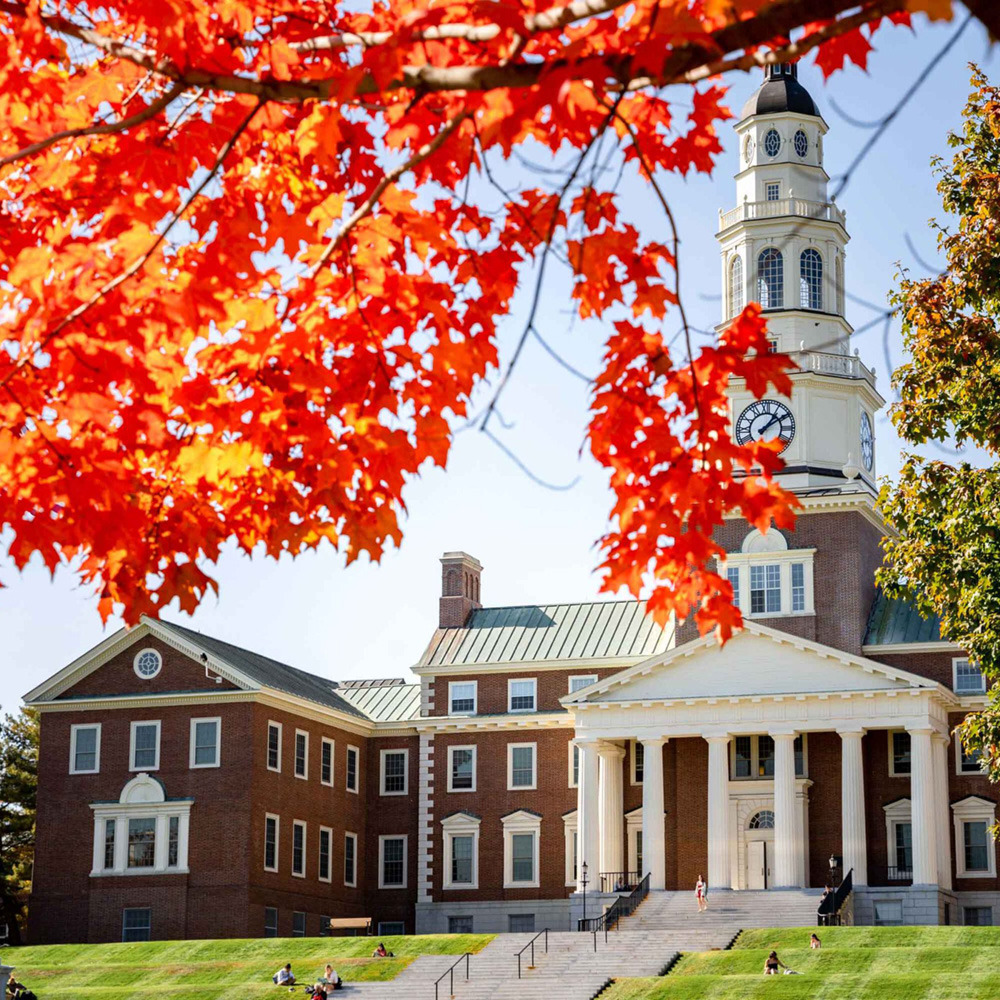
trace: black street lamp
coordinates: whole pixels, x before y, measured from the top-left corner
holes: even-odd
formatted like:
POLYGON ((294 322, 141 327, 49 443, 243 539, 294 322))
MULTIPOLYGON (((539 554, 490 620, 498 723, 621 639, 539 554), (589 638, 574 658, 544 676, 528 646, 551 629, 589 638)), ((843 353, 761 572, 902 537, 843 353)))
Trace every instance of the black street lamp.
POLYGON ((586 921, 586 891, 588 883, 588 866, 586 861, 583 861, 581 865, 581 876, 580 880, 582 889, 583 917, 584 925, 586 921))

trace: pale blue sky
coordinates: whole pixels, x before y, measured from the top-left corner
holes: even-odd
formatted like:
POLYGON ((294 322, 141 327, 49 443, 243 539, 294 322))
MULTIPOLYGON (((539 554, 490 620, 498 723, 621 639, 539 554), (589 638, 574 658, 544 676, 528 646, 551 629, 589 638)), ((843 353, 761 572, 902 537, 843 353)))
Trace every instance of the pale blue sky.
MULTIPOLYGON (((222 594, 208 598, 192 618, 168 610, 167 618, 333 679, 404 675, 420 655, 436 623, 442 551, 463 548, 484 563, 482 598, 488 606, 593 599, 597 591, 595 540, 603 533, 611 503, 604 474, 581 450, 587 418, 588 390, 530 341, 499 406, 509 430, 494 421, 493 430, 533 471, 556 484, 579 480, 570 491, 554 492, 536 485, 494 444, 473 428, 458 435, 447 472, 429 469, 404 492, 409 511, 401 550, 388 552, 380 566, 357 564, 345 570, 342 557, 329 549, 280 562, 229 553, 214 570, 222 594)), ((924 274, 904 240, 908 233, 923 260, 935 260, 935 243, 926 221, 940 211, 928 165, 931 155, 946 153, 945 136, 958 122, 968 91, 967 62, 977 60, 993 78, 1000 76, 982 30, 973 24, 861 165, 838 202, 848 212, 847 293, 884 306, 898 260, 924 274)), ((25 692, 109 634, 119 623, 102 627, 93 597, 64 572, 52 580, 39 564, 20 575, 0 557, 0 705, 10 711, 25 692)), ((957 26, 921 26, 918 32, 884 29, 876 35, 868 75, 852 67, 825 84, 808 58, 799 78, 818 102, 830 129, 824 145, 827 168, 836 180, 871 133, 844 120, 831 105, 832 100, 850 117, 871 122, 887 112, 957 26)), ((705 330, 718 322, 719 260, 714 236, 718 208, 734 206, 735 143, 728 123, 721 131, 726 150, 713 177, 664 178, 681 233, 683 289, 692 324, 705 330)), ((551 344, 579 369, 590 374, 598 369, 604 334, 601 323, 570 323, 564 276, 552 269, 538 324, 551 344)), ((647 237, 666 239, 660 210, 643 182, 626 177, 628 209, 647 237)), ((882 393, 888 396, 886 350, 880 326, 855 339, 864 361, 876 367, 882 393)), ((883 414, 876 427, 878 473, 891 476, 898 468, 899 444, 883 414)), ((501 354, 509 358, 524 319, 526 294, 501 328, 501 354)), ((761 78, 758 73, 730 78, 730 107, 736 112, 761 78)), ((857 329, 876 314, 855 302, 848 302, 848 318, 857 329)), ((887 347, 893 364, 901 356, 898 324, 893 324, 887 347)), ((490 392, 484 388, 475 401, 477 411, 490 392)))

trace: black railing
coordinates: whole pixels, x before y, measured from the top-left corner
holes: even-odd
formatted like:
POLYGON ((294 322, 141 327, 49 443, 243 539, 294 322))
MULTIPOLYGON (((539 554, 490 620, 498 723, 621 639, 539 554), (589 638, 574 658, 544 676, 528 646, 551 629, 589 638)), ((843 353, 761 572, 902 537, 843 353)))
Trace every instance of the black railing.
POLYGON ((882 885, 890 883, 912 883, 913 879, 912 866, 897 866, 869 866, 869 885, 882 885))
POLYGON ((594 950, 597 950, 597 936, 600 931, 604 933, 605 943, 609 931, 617 928, 619 920, 634 913, 638 907, 648 894, 650 875, 646 874, 634 888, 628 896, 618 896, 608 908, 598 917, 578 920, 578 931, 592 932, 594 940, 594 950))
POLYGON ((620 892, 632 892, 638 886, 642 879, 642 873, 638 871, 632 872, 605 872, 599 874, 601 892, 605 893, 620 892))
POLYGON ((817 911, 817 921, 820 926, 839 926, 841 922, 841 913, 853 890, 853 869, 850 869, 837 888, 823 896, 817 911))
POLYGON ((472 953, 466 952, 456 960, 457 961, 434 982, 435 1000, 438 1000, 439 992, 439 984, 445 977, 449 977, 450 981, 449 990, 449 996, 454 998, 454 970, 464 959, 465 963, 465 977, 468 982, 469 976, 469 960, 472 953))
POLYGON ((521 958, 523 953, 530 948, 531 954, 530 963, 527 969, 533 969, 535 966, 535 942, 544 934, 544 952, 547 953, 548 949, 548 927, 537 934, 521 949, 516 954, 518 966, 518 979, 521 979, 521 958))

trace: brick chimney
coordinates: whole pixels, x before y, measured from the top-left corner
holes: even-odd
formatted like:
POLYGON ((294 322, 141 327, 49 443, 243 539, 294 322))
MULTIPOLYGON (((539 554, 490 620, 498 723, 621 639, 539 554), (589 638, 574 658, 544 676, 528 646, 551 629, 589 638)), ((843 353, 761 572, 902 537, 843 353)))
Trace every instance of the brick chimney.
POLYGON ((477 559, 462 551, 447 552, 441 557, 442 571, 442 590, 439 605, 439 627, 446 628, 461 627, 466 621, 471 611, 481 607, 480 598, 480 582, 482 567, 477 559))

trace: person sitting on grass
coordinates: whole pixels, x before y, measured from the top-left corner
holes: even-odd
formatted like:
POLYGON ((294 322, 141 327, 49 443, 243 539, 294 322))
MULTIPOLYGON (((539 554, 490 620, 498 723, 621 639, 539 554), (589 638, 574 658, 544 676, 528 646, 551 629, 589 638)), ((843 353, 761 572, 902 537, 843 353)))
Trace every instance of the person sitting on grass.
POLYGON ((296 980, 291 968, 291 964, 287 963, 285 966, 277 971, 272 978, 274 983, 278 985, 286 985, 290 986, 294 984, 296 980))
POLYGON ((810 949, 815 950, 819 950, 821 947, 821 942, 816 933, 812 933, 810 936, 810 941, 809 945, 810 949))
POLYGON ((329 963, 325 966, 324 975, 325 985, 328 987, 327 992, 331 992, 342 987, 342 982, 338 974, 329 963))
POLYGON ((376 949, 372 953, 372 958, 393 957, 393 953, 389 951, 385 948, 384 943, 380 942, 376 949))
POLYGON ((788 967, 783 964, 777 956, 776 951, 772 950, 766 960, 764 970, 764 975, 777 975, 779 966, 786 971, 788 967))

